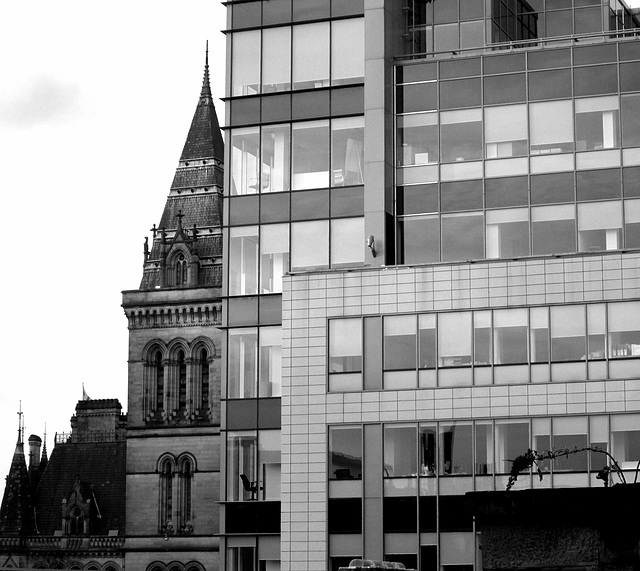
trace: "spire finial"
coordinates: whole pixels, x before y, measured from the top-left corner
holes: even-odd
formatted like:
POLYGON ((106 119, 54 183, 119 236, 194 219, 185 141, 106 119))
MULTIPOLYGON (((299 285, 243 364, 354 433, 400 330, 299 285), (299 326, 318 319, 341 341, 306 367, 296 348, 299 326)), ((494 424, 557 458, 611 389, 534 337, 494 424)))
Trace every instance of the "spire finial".
POLYGON ((23 413, 21 409, 21 399, 19 402, 19 409, 18 414, 17 412, 19 418, 18 435, 18 439, 17 443, 20 444, 23 442, 22 434, 23 432, 23 413))
POLYGON ((211 97, 211 93, 209 75, 209 64, 208 57, 209 53, 208 46, 208 40, 206 40, 205 57, 205 65, 203 83, 200 97, 207 99, 211 97))

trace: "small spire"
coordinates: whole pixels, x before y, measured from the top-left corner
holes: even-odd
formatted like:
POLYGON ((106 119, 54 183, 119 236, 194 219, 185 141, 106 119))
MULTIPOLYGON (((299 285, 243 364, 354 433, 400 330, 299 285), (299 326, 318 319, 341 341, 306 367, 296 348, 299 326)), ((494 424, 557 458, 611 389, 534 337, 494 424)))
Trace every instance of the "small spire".
POLYGON ((23 413, 21 409, 21 399, 19 402, 19 410, 17 414, 18 414, 19 420, 18 433, 18 437, 17 444, 22 444, 23 442, 23 413))
POLYGON ((205 60, 205 66, 204 73, 203 84, 200 96, 200 98, 211 98, 212 95, 210 87, 209 71, 208 52, 208 40, 206 41, 205 60))

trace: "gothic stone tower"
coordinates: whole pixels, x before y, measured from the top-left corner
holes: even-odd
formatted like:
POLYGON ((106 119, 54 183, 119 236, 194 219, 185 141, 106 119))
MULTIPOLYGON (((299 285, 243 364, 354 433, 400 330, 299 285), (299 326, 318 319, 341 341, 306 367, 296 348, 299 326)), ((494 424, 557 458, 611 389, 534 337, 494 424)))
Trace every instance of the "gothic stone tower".
POLYGON ((128 320, 129 336, 128 422, 127 445, 127 557, 126 566, 131 569, 158 571, 177 568, 187 571, 207 571, 218 568, 218 506, 220 482, 220 343, 219 339, 222 236, 223 141, 211 94, 207 60, 201 94, 159 225, 154 227, 151 247, 145 240, 143 277, 138 290, 123 292, 123 307, 128 320))

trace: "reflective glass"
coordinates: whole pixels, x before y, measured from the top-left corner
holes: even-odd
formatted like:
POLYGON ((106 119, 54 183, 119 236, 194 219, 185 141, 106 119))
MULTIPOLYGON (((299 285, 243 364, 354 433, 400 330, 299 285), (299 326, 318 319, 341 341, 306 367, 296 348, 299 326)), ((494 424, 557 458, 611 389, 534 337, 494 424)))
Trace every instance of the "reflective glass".
POLYGON ((280 500, 281 494, 281 434, 280 430, 263 430, 259 432, 258 447, 258 485, 260 492, 258 499, 269 500, 280 500))
POLYGON ((313 121, 293 124, 292 131, 292 190, 312 188, 325 188, 329 186, 329 121, 313 121))
POLYGON ((527 205, 529 201, 528 198, 528 178, 525 176, 509 177, 489 179, 485 179, 485 199, 487 208, 518 206, 527 205))
POLYGON ((242 329, 228 329, 228 385, 227 398, 255 398, 256 394, 257 364, 257 328, 246 328, 242 329))
POLYGON ((640 415, 635 414, 625 415, 612 416, 611 420, 612 454, 617 460, 623 469, 628 470, 634 470, 640 460, 640 431, 638 428, 640 425, 640 415))
POLYGON ((399 219, 398 226, 400 248, 402 263, 407 264, 415 263, 438 262, 440 258, 440 225, 438 215, 430 216, 408 217, 399 219))
POLYGON ((575 11, 575 34, 584 34, 598 32, 602 31, 601 14, 601 6, 576 10, 575 11))
POLYGON ((460 261, 476 259, 480 259, 484 257, 483 237, 484 231, 483 214, 479 213, 452 214, 442 215, 442 257, 443 261, 460 261))
POLYGON ((420 113, 397 117, 397 161, 400 166, 427 164, 434 164, 438 162, 438 113, 420 113))
POLYGON ((364 80, 364 18, 351 19, 334 21, 331 25, 331 85, 339 85, 349 83, 360 82, 364 80))
POLYGON ((469 160, 477 160, 482 158, 482 109, 469 109, 457 111, 445 111, 440 114, 441 126, 441 162, 453 162, 469 160))
POLYGON ((528 364, 528 309, 518 309, 500 310, 494 311, 494 364, 528 364))
POLYGON ((574 69, 574 91, 576 96, 615 93, 618 91, 618 79, 617 66, 613 65, 601 65, 597 66, 582 67, 574 69))
POLYGON ((551 314, 551 357, 553 362, 566 361, 579 361, 585 359, 586 353, 586 341, 585 306, 553 306, 550 308, 551 314))
POLYGON ((338 319, 330 320, 329 325, 329 373, 341 373, 360 372, 362 369, 362 321, 358 318, 351 318, 347 319, 338 319))
POLYGON ((526 101, 526 76, 522 73, 505 75, 485 76, 484 81, 484 104, 496 104, 526 101))
POLYGON ((417 185, 401 187, 397 187, 396 198, 396 207, 398 215, 429 213, 438 212, 438 186, 435 184, 425 184, 423 185, 417 185))
POLYGON ((395 425, 384 425, 384 477, 409 477, 417 475, 417 427, 413 425, 409 426, 395 425))
POLYGON ((542 308, 531 308, 530 313, 530 330, 531 352, 531 363, 549 363, 549 325, 548 308, 542 308))
POLYGON ((623 178, 624 196, 625 198, 640 197, 640 167, 629 167, 623 169, 623 178))
POLYGON ((437 52, 452 51, 459 49, 458 24, 442 24, 434 26, 434 33, 435 51, 437 52))
POLYGON ((629 248, 640 248, 640 200, 625 200, 625 245, 629 248))
MULTIPOLYGON (((555 451, 563 449, 570 450, 582 449, 588 445, 587 428, 587 417, 573 417, 571 418, 552 418, 552 434, 553 450, 555 451)), ((553 462, 553 468, 554 472, 568 471, 575 472, 586 472, 588 465, 588 456, 585 452, 556 457, 553 462)))
POLYGON ((513 461, 517 457, 526 453, 530 446, 530 424, 528 420, 517 421, 513 420, 506 421, 498 420, 495 426, 495 448, 496 468, 498 473, 506 474, 510 473, 513 461))
POLYGON ((474 349, 474 366, 490 365, 492 353, 491 311, 477 311, 473 313, 473 323, 474 337, 473 341, 474 349))
POLYGON ((232 70, 231 95, 236 96, 256 94, 260 92, 260 69, 261 35, 260 30, 241 32, 234 33, 232 37, 232 70))
POLYGON ((282 348, 281 327, 261 327, 259 337, 259 397, 271 397, 280 396, 281 392, 282 348))
POLYGON ((574 179, 574 174, 572 173, 560 173, 536 175, 531 176, 531 204, 537 204, 572 202, 575 200, 574 179))
POLYGON ((640 62, 634 62, 630 63, 622 63, 620 66, 620 89, 622 92, 631 91, 640 91, 640 62))
POLYGON ((572 93, 571 74, 571 69, 554 70, 533 72, 529 74, 529 99, 534 100, 553 99, 571 97, 572 93))
POLYGON ((619 105, 617 96, 609 96, 579 99, 575 100, 576 151, 605 149, 618 147, 620 143, 619 128, 619 105))
POLYGON ((418 337, 419 343, 419 368, 427 368, 431 369, 436 367, 436 318, 435 314, 421 314, 419 317, 418 327, 419 327, 418 337))
POLYGON ((329 85, 329 26, 327 22, 302 25, 293 27, 293 89, 299 89, 325 87, 329 85))
POLYGON ((260 231, 260 289, 261 293, 282 293, 282 276, 289 271, 289 233, 287 224, 272 224, 270 225, 262 225, 260 231))
POLYGON ((615 303, 608 304, 609 353, 609 358, 632 357, 640 357, 640 302, 615 303))
POLYGON ((620 169, 601 169, 603 170, 585 171, 579 171, 576 178, 577 196, 577 201, 593 200, 613 198, 620 198, 621 191, 620 174, 620 169))
POLYGON ((299 21, 320 18, 328 18, 330 15, 330 0, 293 0, 293 21, 299 21))
POLYGON ((315 268, 327 268, 329 265, 329 224, 328 220, 319 220, 321 221, 301 222, 291 223, 291 269, 295 270, 315 268))
POLYGON ((574 150, 573 115, 573 106, 571 100, 559 100, 559 101, 536 103, 531 104, 529 108, 530 114, 530 141, 532 154, 541 154, 567 152, 574 150))
POLYGON ((419 429, 420 445, 420 476, 435 476, 436 472, 437 458, 437 434, 435 425, 421 425, 419 429))
POLYGON ((329 479, 345 480, 362 478, 362 461, 363 457, 362 446, 362 427, 358 426, 345 426, 335 427, 329 427, 329 479))
POLYGON ((464 79, 445 81, 440 82, 440 109, 452 109, 466 107, 481 106, 482 92, 481 78, 472 78, 470 79, 464 79))
POLYGON ((364 234, 364 217, 357 218, 344 218, 331 220, 331 263, 332 267, 338 267, 342 265, 351 265, 364 263, 364 247, 365 243, 364 234))
POLYGON ((438 355, 440 367, 458 367, 471 365, 471 312, 459 312, 457 313, 446 313, 438 315, 438 355))
POLYGON ((416 349, 417 345, 416 330, 416 315, 403 315, 401 316, 388 316, 384 318, 383 325, 384 347, 384 370, 403 370, 416 368, 416 349))
POLYGON ((575 225, 575 213, 573 205, 564 205, 562 206, 545 206, 532 208, 532 254, 539 255, 576 252, 575 225))
POLYGON ((483 180, 473 180, 471 181, 447 182, 441 183, 441 212, 450 212, 464 210, 481 209, 483 206, 483 180))
POLYGON ((313 191, 300 191, 293 194, 291 198, 291 220, 308 220, 325 218, 329 217, 329 190, 315 190, 313 191))
MULTIPOLYGON (((559 10, 549 14, 546 20, 547 26, 547 36, 551 37, 556 36, 564 36, 573 34, 573 14, 572 10, 559 10)), ((569 0, 569 7, 571 3, 569 0)))
POLYGON ((486 212, 486 240, 487 258, 508 258, 529 255, 529 223, 528 210, 523 208, 505 210, 492 210, 486 212))
POLYGON ((259 144, 260 136, 258 127, 239 129, 231 130, 231 195, 255 194, 258 190, 259 172, 259 144))
POLYGON ((278 28, 267 28, 263 30, 262 45, 262 92, 265 93, 289 90, 291 86, 291 70, 290 66, 291 56, 291 27, 280 27, 278 28))
MULTIPOLYGON (((250 483, 256 483, 256 458, 257 438, 255 430, 244 432, 228 432, 226 453, 227 463, 227 500, 234 501, 245 501, 256 499, 252 494, 243 484, 241 476, 246 477, 250 483)), ((232 560, 238 563, 237 569, 252 569, 246 564, 252 564, 254 556, 254 547, 239 547, 237 548, 229 548, 227 552, 232 560)))
POLYGON ((364 216, 364 189, 361 185, 360 187, 342 188, 336 188, 331 191, 330 204, 330 217, 355 216, 364 216))
POLYGON ((229 231, 229 295, 251 295, 257 293, 258 249, 258 226, 247 226, 243 227, 232 227, 229 231))
POLYGON ((620 201, 612 202, 585 203, 578 205, 578 249, 582 252, 610 250, 615 250, 622 247, 622 205, 620 201))
POLYGON ((290 126, 288 125, 277 125, 263 126, 262 131, 262 138, 261 161, 262 165, 260 191, 264 193, 290 190, 290 126))
POLYGON ((440 424, 439 428, 440 436, 439 440, 440 464, 440 475, 469 475, 473 474, 472 435, 472 427, 471 423, 456 422, 449 424, 440 424))
POLYGON ((623 146, 626 147, 640 146, 640 94, 634 94, 632 95, 623 95, 621 99, 622 126, 623 136, 623 146))
POLYGON ((364 180, 364 116, 340 119, 334 119, 331 123, 331 186, 351 186, 363 184, 364 180))
POLYGON ((433 82, 420 83, 398 86, 396 92, 396 108, 398 113, 410 113, 437 109, 437 83, 433 82))
POLYGON ((526 105, 511 105, 485 108, 485 158, 499 158, 526 155, 528 151, 528 140, 527 109, 526 105))

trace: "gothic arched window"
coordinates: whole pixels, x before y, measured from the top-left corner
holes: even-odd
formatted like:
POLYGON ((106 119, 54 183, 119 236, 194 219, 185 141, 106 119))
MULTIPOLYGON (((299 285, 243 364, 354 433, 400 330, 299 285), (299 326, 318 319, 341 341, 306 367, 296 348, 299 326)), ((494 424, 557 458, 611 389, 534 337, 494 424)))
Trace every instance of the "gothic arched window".
POLYGON ((160 411, 164 410, 164 369, 162 361, 162 353, 158 349, 153 356, 153 364, 155 371, 156 381, 155 410, 160 411))
POLYGON ((179 350, 177 354, 178 393, 179 400, 178 405, 179 409, 182 411, 186 409, 187 399, 187 367, 185 357, 185 353, 183 350, 179 350))
POLYGON ((161 532, 165 532, 172 531, 173 495, 173 480, 174 474, 173 467, 173 463, 171 459, 167 458, 162 462, 160 471, 159 528, 161 532))
POLYGON ((182 533, 192 533, 192 490, 193 468, 191 457, 185 457, 180 461, 179 470, 179 504, 180 502, 178 517, 179 517, 178 528, 182 533))
POLYGON ((179 254, 175 262, 175 286, 181 286, 187 284, 187 262, 183 254, 179 254))
POLYGON ((205 413, 209 407, 209 392, 210 388, 209 383, 209 366, 208 353, 206 349, 202 349, 200 353, 200 357, 201 385, 201 404, 199 408, 205 413))

